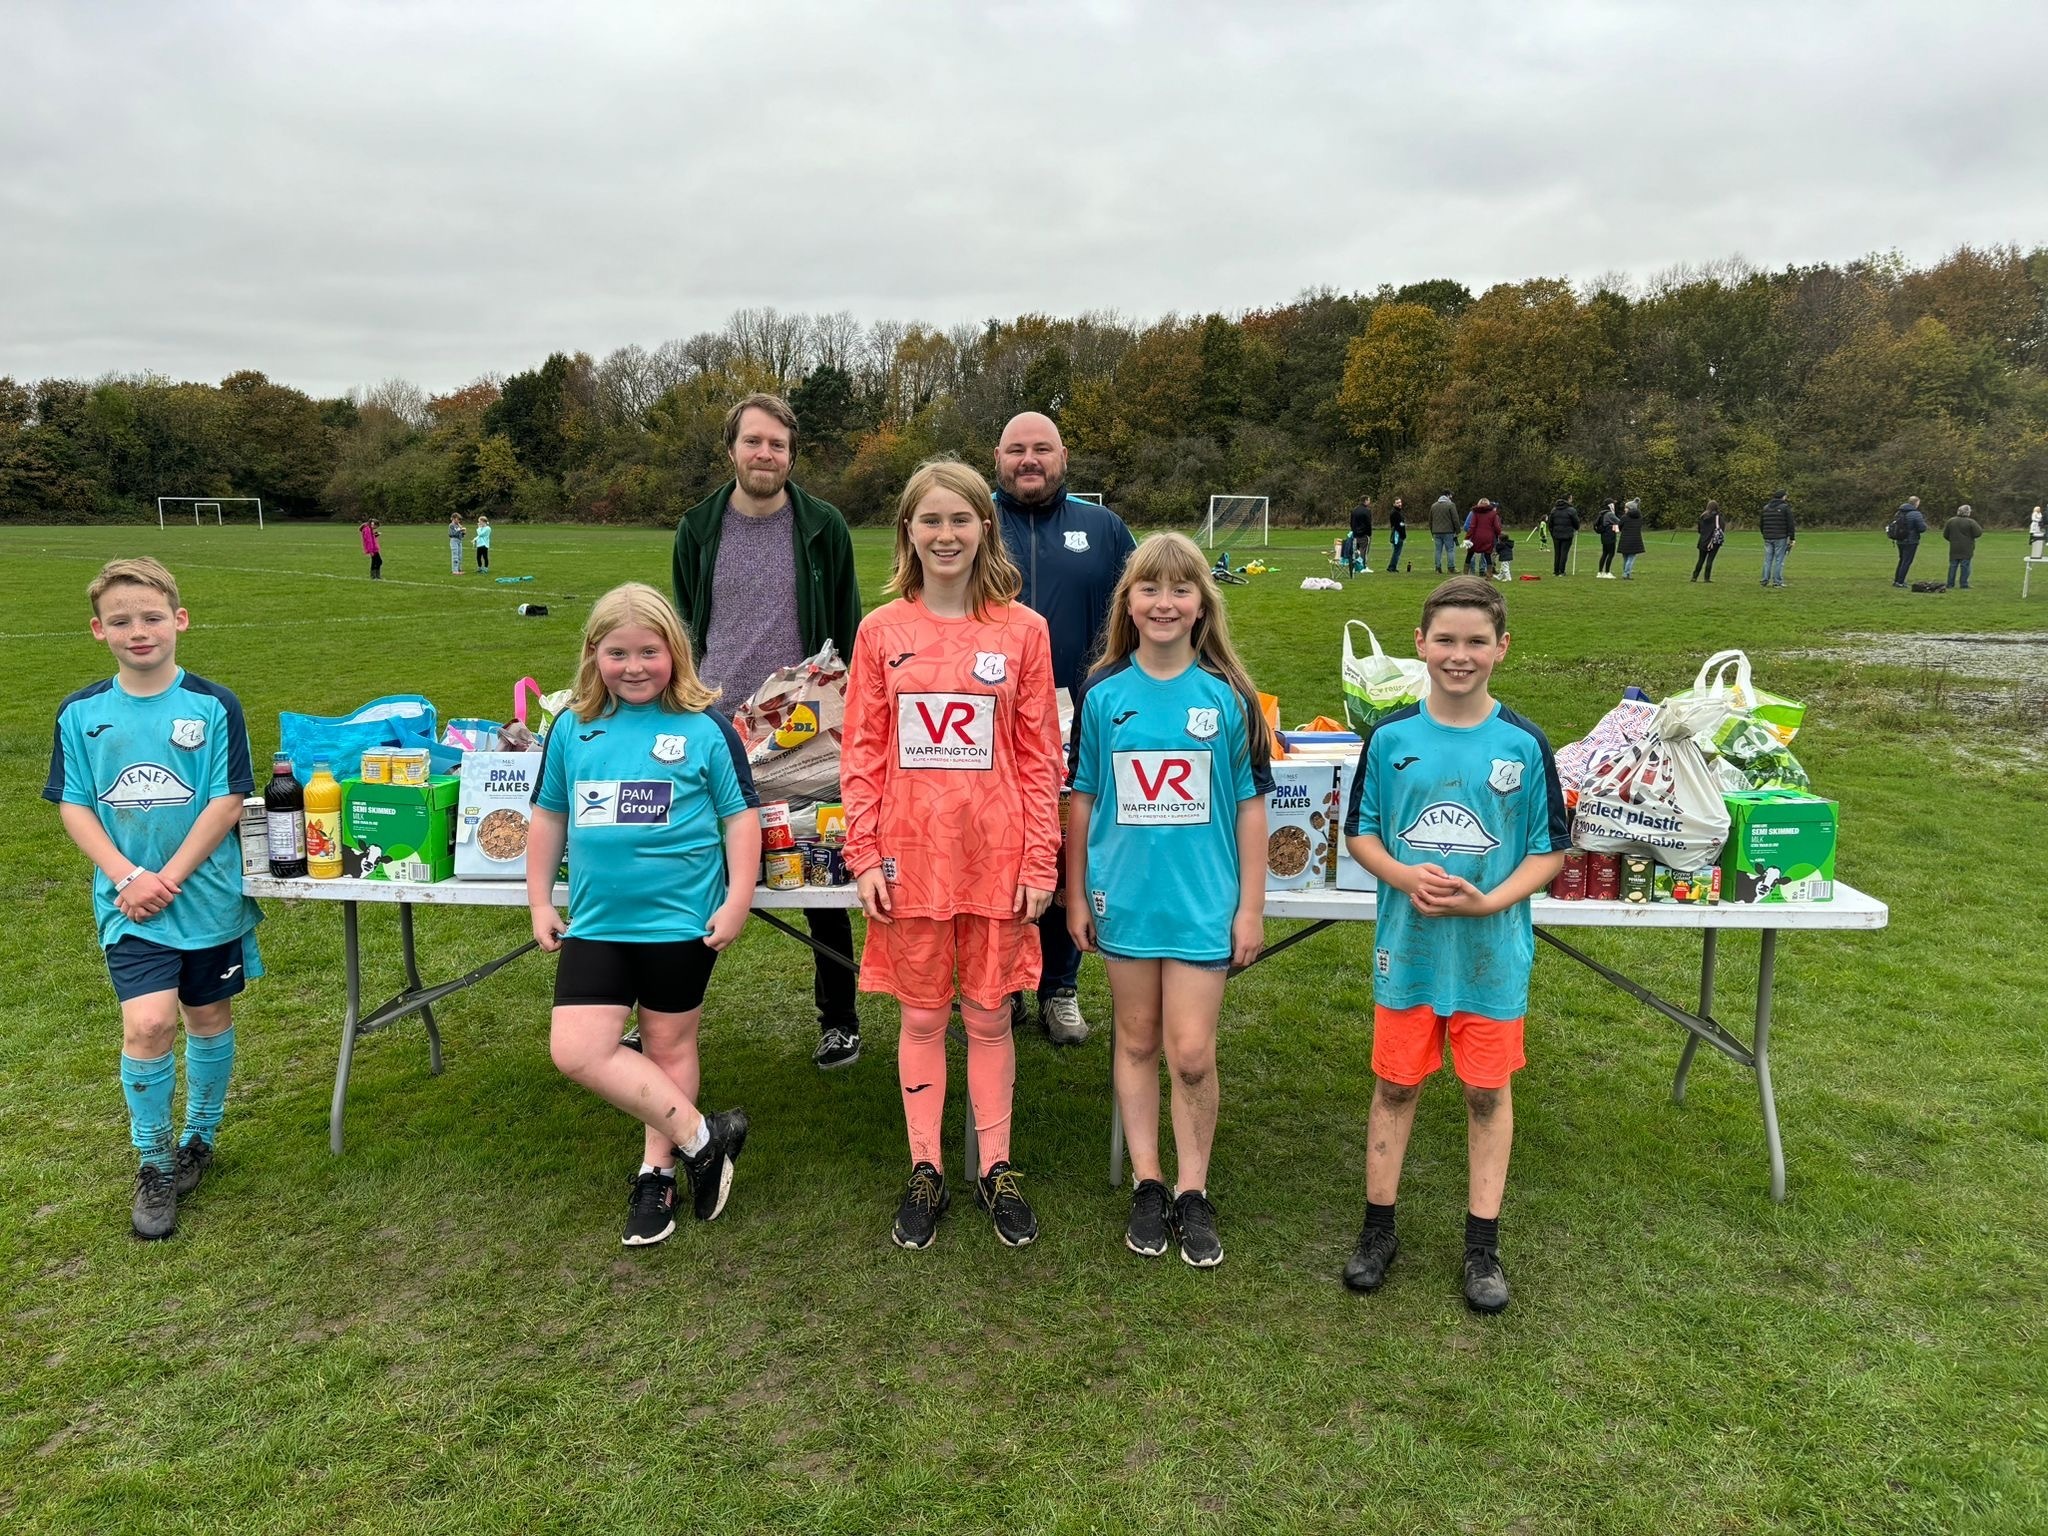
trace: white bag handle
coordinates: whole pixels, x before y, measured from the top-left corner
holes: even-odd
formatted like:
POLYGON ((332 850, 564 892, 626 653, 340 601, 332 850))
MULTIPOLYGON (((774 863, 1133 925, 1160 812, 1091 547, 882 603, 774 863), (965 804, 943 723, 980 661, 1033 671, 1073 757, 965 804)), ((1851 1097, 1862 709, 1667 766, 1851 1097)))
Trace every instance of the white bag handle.
POLYGON ((1696 675, 1695 691, 1726 693, 1745 708, 1753 697, 1750 661, 1740 648, 1719 651, 1707 658, 1696 675), (1734 668, 1735 678, 1732 688, 1723 680, 1730 667, 1734 668))
POLYGON ((1346 621, 1344 629, 1344 642, 1347 661, 1355 661, 1359 658, 1353 646, 1351 632, 1354 627, 1365 629, 1370 643, 1373 657, 1383 659, 1385 654, 1370 625, 1361 620, 1346 621))

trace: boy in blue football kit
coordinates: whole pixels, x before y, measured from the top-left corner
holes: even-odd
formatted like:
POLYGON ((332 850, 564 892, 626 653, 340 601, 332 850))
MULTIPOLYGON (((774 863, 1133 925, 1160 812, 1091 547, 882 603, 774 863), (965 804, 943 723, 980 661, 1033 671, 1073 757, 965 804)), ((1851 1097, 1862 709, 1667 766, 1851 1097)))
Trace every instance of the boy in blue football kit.
POLYGON ((190 622, 173 577, 159 562, 147 558, 110 561, 88 587, 94 637, 111 647, 117 675, 71 694, 59 705, 46 799, 58 804, 65 831, 97 867, 92 890, 98 935, 123 1013, 121 1079, 140 1165, 132 1207, 132 1231, 145 1241, 167 1237, 175 1230, 177 1197, 196 1190, 212 1162, 236 1050, 229 1000, 262 971, 253 932, 261 913, 243 894, 240 855, 229 837, 254 780, 242 708, 232 692, 178 667, 175 644, 190 622), (185 1023, 187 1099, 183 1130, 173 1138, 174 1037, 181 1012, 185 1023))
POLYGON ((1467 1101, 1469 1176, 1464 1295, 1472 1310, 1495 1314, 1508 1306, 1508 1288, 1498 1251, 1498 1221, 1512 1141, 1511 1075, 1524 1065, 1523 1026, 1534 947, 1529 898, 1555 878, 1568 844, 1568 821, 1550 747, 1540 728, 1493 700, 1488 680, 1509 646, 1504 603, 1490 581, 1454 576, 1427 598, 1415 645, 1431 676, 1428 697, 1380 722, 1365 738, 1343 825, 1353 856, 1379 880, 1374 962, 1374 1092, 1368 1127, 1367 1216, 1343 1278, 1353 1290, 1376 1291, 1397 1251, 1394 1217, 1400 1174, 1422 1082, 1441 1065, 1446 1039, 1467 1101))

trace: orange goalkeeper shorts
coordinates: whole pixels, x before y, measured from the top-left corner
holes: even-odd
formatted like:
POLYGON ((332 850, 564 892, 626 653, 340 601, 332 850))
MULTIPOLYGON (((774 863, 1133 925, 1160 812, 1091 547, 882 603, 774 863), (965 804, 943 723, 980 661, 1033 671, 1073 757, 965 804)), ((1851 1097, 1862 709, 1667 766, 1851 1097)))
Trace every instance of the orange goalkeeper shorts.
POLYGON ((1036 988, 1042 966, 1038 926, 1019 920, 964 914, 949 918, 898 917, 891 922, 869 921, 860 971, 859 989, 891 995, 906 1005, 921 1008, 948 1008, 956 992, 970 1004, 991 1009, 1002 1007, 1011 993, 1036 988))

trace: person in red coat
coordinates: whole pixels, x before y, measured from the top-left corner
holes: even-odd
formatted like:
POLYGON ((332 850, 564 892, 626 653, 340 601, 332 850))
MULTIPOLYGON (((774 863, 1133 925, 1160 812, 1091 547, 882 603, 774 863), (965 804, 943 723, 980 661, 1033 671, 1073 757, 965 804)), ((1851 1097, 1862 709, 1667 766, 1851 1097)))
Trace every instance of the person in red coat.
POLYGON ((1469 536, 1479 575, 1491 575, 1494 566, 1495 551, 1502 528, 1502 520, 1498 510, 1488 498, 1482 498, 1474 506, 1469 525, 1469 536))

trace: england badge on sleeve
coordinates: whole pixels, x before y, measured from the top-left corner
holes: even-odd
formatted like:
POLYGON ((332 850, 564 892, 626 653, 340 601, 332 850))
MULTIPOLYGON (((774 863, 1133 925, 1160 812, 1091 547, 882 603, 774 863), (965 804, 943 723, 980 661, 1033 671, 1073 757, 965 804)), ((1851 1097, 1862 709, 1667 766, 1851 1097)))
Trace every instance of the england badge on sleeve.
POLYGON ((203 745, 205 738, 204 721, 194 718, 180 718, 172 720, 171 731, 172 745, 186 749, 195 749, 203 745))
POLYGON ((683 761, 686 751, 686 738, 676 734, 657 734, 652 742, 651 754, 656 760, 665 764, 673 764, 683 761))
POLYGON ((992 685, 1002 683, 1006 676, 1006 654, 1001 652, 976 652, 972 673, 978 680, 992 685))

